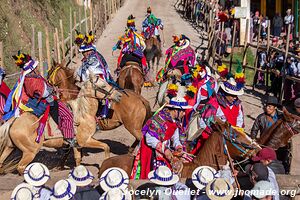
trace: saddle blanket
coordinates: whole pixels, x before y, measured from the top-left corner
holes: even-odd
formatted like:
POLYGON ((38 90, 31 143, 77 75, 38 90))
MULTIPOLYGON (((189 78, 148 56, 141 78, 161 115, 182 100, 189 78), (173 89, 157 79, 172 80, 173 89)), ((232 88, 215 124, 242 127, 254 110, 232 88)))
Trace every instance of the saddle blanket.
POLYGON ((64 137, 63 136, 62 132, 59 130, 58 126, 52 118, 53 117, 49 117, 43 134, 44 134, 45 140, 60 138, 64 137))

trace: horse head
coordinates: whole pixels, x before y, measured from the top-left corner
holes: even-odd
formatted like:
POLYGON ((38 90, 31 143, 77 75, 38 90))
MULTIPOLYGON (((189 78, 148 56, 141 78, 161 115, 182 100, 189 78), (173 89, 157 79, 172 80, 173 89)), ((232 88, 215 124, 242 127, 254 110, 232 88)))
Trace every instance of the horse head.
POLYGON ((93 87, 94 90, 101 93, 101 94, 96 93, 95 96, 100 99, 104 99, 107 98, 114 101, 119 102, 121 101, 122 94, 120 92, 110 85, 108 83, 98 76, 95 76, 95 75, 91 73, 89 76, 89 80, 91 80, 86 82, 90 82, 93 87))
POLYGON ((283 118, 279 120, 269 128, 268 128, 266 132, 262 134, 261 138, 258 139, 258 143, 272 148, 276 150, 281 147, 282 147, 286 146, 292 137, 294 135, 300 132, 300 117, 295 115, 288 112, 286 108, 283 108, 283 118))
POLYGON ((224 122, 219 119, 216 116, 215 123, 212 127, 214 129, 219 132, 219 130, 222 134, 224 139, 224 144, 226 140, 226 143, 231 154, 231 157, 235 159, 244 158, 248 158, 257 153, 261 148, 259 145, 246 134, 242 131, 238 130, 232 126, 227 122, 224 122))

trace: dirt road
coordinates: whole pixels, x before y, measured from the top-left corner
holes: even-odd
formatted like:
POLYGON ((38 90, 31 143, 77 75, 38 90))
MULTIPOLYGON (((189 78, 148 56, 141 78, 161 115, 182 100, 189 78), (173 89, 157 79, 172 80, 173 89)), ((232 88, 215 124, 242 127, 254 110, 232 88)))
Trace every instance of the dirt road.
MULTIPOLYGON (((142 21, 144 18, 148 6, 148 1, 134 0, 127 0, 124 5, 115 15, 113 19, 108 25, 102 35, 97 42, 97 47, 106 59, 112 72, 115 68, 119 51, 112 55, 112 48, 120 35, 123 34, 125 28, 128 15, 133 14, 136 18, 136 24, 138 29, 140 30, 142 21)), ((195 48, 201 44, 201 40, 197 31, 187 22, 183 20, 173 7, 175 0, 167 0, 163 1, 159 0, 150 0, 153 12, 157 17, 161 18, 165 26, 164 33, 165 44, 164 51, 168 47, 172 45, 172 35, 177 34, 184 34, 191 39, 191 45, 195 48)), ((127 130, 122 127, 111 131, 99 132, 95 134, 96 138, 108 143, 111 148, 111 156, 118 154, 123 154, 127 152, 129 146, 133 143, 134 139, 127 130)), ((51 188, 55 182, 67 176, 69 170, 59 170, 54 168, 57 167, 62 155, 54 149, 43 149, 38 155, 35 160, 45 163, 51 169, 51 180, 46 184, 51 188)), ((242 97, 244 108, 246 129, 248 132, 252 125, 254 118, 262 111, 259 97, 255 97, 251 94, 247 93, 242 97)), ((11 173, 4 176, 0 176, 0 200, 8 199, 13 188, 18 184, 23 181, 23 177, 11 173)), ((99 168, 104 158, 104 153, 101 151, 85 149, 84 151, 84 155, 82 164, 86 165, 96 176, 99 168)), ((157 88, 152 88, 150 89, 143 89, 142 95, 151 102, 151 106, 153 106, 157 88)), ((74 163, 71 156, 67 162, 67 167, 73 167, 74 163)), ((163 58, 161 61, 161 67, 164 61, 163 58)), ((97 184, 96 179, 93 183, 97 184)))

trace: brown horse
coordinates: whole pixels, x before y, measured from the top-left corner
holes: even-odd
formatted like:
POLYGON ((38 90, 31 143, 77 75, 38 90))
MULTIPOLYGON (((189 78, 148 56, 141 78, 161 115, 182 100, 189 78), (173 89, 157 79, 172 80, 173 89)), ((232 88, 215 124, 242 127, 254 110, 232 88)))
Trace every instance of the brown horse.
MULTIPOLYGON (((19 118, 12 118, 0 127, 0 168, 4 169, 3 164, 5 160, 13 150, 16 147, 21 150, 23 154, 21 159, 18 163, 17 168, 18 172, 22 174, 27 165, 33 160, 41 148, 43 146, 55 148, 59 148, 63 146, 63 138, 58 138, 46 140, 43 135, 39 143, 35 142, 37 135, 37 129, 39 125, 37 117, 29 112, 24 112, 19 118)), ((110 149, 108 145, 102 142, 96 140, 92 137, 96 131, 96 122, 94 117, 96 113, 98 105, 98 98, 102 98, 106 95, 97 91, 98 88, 94 88, 91 82, 86 82, 82 87, 78 95, 78 98, 70 102, 70 105, 73 111, 74 117, 76 124, 76 139, 80 147, 98 148, 103 149, 105 153, 105 157, 109 158, 110 149)), ((73 148, 76 162, 76 165, 80 165, 81 159, 81 151, 77 148, 73 148)), ((114 96, 111 92, 108 96, 113 96, 119 98, 117 94, 116 96, 117 91, 114 91, 114 96)), ((55 126, 50 129, 55 130, 55 126)))
POLYGON ((289 113, 284 107, 283 112, 283 118, 279 120, 268 129, 267 130, 257 141, 260 145, 262 145, 270 147, 276 150, 281 147, 285 147, 288 143, 292 136, 298 133, 300 133, 300 117, 289 113))
POLYGON ((130 62, 127 62, 125 66, 120 70, 120 74, 118 78, 117 82, 121 88, 134 90, 133 91, 140 95, 141 94, 141 90, 144 84, 144 75, 141 68, 138 63, 129 61, 130 62))
MULTIPOLYGON (((138 142, 142 136, 141 130, 145 121, 151 116, 151 110, 149 102, 141 96, 130 90, 125 90, 125 94, 122 95, 121 99, 119 103, 113 102, 111 104, 111 108, 113 111, 112 115, 110 118, 98 120, 98 124, 101 130, 111 130, 123 125, 136 139, 135 143, 131 146, 134 147, 138 142)), ((74 91, 76 94, 75 80, 73 76, 67 74, 74 74, 74 72, 69 72, 73 70, 66 69, 63 65, 56 65, 57 70, 55 76, 49 73, 49 77, 51 77, 51 83, 58 87, 58 91, 65 97, 67 101, 74 99, 74 91)), ((55 69, 52 70, 55 71, 55 69)))
MULTIPOLYGON (((193 170, 199 166, 205 165, 210 166, 216 169, 221 169, 221 167, 227 163, 227 155, 224 154, 224 141, 227 141, 228 148, 231 158, 236 159, 234 160, 249 157, 254 154, 258 152, 260 148, 258 144, 252 141, 250 137, 245 134, 232 129, 228 123, 224 123, 217 118, 214 127, 215 132, 208 138, 199 152, 194 159, 192 163, 183 163, 183 167, 181 173, 181 177, 190 177, 193 170)), ((104 160, 100 168, 99 173, 100 174, 110 167, 119 167, 123 169, 130 175, 133 166, 134 156, 130 154, 125 154, 127 155, 123 155, 107 158, 109 159, 104 160)), ((178 166, 178 163, 174 164, 178 166)))
POLYGON ((160 43, 156 37, 150 37, 150 38, 145 40, 146 48, 144 51, 144 54, 146 58, 148 66, 151 68, 150 61, 152 61, 152 67, 154 71, 154 65, 155 59, 156 57, 156 71, 158 70, 159 64, 160 59, 162 56, 161 44, 160 43))

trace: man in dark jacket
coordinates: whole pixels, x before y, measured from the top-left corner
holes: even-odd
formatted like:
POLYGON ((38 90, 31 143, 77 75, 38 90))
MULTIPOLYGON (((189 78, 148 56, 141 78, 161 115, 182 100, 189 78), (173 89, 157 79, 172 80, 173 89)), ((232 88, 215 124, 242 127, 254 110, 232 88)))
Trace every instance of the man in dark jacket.
POLYGON ((277 98, 273 96, 269 96, 266 102, 265 108, 265 112, 259 115, 256 119, 252 127, 251 132, 251 138, 253 139, 257 139, 258 137, 258 132, 260 132, 260 137, 265 133, 267 129, 277 122, 277 120, 281 118, 282 116, 277 110, 277 108, 279 105, 277 98))

